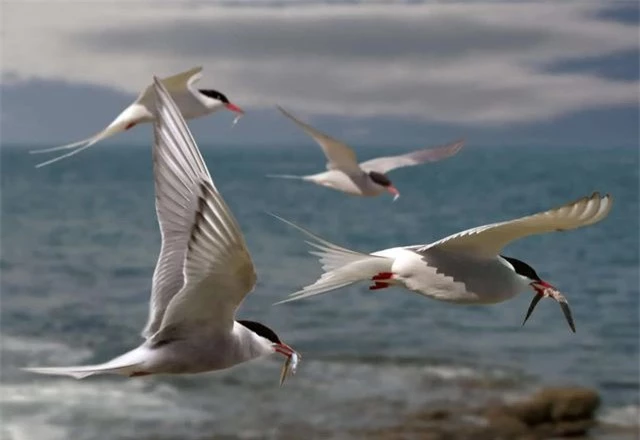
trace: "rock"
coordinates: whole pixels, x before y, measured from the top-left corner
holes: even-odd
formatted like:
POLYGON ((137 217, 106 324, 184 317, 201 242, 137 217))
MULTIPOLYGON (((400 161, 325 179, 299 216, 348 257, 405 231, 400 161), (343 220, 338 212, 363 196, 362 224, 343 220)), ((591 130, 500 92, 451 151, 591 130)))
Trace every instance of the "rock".
POLYGON ((578 421, 568 421, 556 423, 553 428, 553 435, 559 437, 577 437, 586 435, 589 429, 591 429, 595 424, 595 420, 582 420, 578 421))
POLYGON ((513 439, 524 437, 526 435, 532 435, 529 426, 517 418, 505 414, 493 416, 489 421, 489 426, 492 432, 494 432, 498 438, 513 439))
POLYGON ((596 391, 587 388, 577 387, 558 387, 554 388, 548 388, 539 392, 534 398, 543 401, 548 401, 551 406, 551 419, 555 421, 569 421, 576 420, 593 419, 594 414, 600 403, 600 398, 596 391))
POLYGON ((547 422, 552 420, 551 416, 552 408, 551 402, 544 398, 538 398, 535 396, 530 400, 525 402, 521 402, 510 405, 507 409, 508 413, 530 426, 533 426, 547 422))
POLYGON ((439 409, 428 410, 420 413, 419 417, 423 420, 428 420, 432 421, 445 420, 450 418, 451 414, 449 410, 441 408, 437 408, 439 409))
POLYGON ((529 426, 535 426, 547 423, 567 421, 592 420, 600 401, 598 394, 590 389, 578 387, 558 387, 556 388, 547 388, 540 391, 527 401, 519 402, 509 405, 499 405, 491 408, 485 413, 485 417, 489 418, 494 414, 507 414, 518 419, 529 426))

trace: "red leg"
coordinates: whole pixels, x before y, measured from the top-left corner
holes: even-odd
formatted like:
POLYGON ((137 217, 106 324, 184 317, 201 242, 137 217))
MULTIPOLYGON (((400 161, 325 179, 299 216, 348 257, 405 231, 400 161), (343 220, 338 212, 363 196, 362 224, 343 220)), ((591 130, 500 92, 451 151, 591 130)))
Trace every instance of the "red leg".
POLYGON ((386 280, 390 279, 393 277, 393 273, 391 272, 383 272, 379 273, 373 277, 372 278, 373 281, 386 280))
POLYGON ((140 371, 137 371, 130 374, 129 377, 137 377, 150 375, 152 373, 140 371))
POLYGON ((390 284, 388 283, 380 282, 376 281, 375 284, 375 285, 369 287, 369 290, 376 290, 386 288, 390 286, 390 284))
POLYGON ((125 130, 128 130, 135 126, 138 123, 134 122, 132 122, 130 123, 125 126, 125 130))

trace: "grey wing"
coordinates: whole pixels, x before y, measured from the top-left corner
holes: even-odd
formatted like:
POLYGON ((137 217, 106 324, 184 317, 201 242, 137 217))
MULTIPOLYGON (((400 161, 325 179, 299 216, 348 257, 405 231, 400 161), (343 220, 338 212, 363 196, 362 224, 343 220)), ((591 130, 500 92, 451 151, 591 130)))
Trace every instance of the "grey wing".
POLYGON ((323 151, 328 161, 326 166, 328 170, 338 169, 350 174, 354 173, 359 175, 362 171, 358 164, 355 152, 350 147, 334 138, 321 132, 308 124, 301 121, 280 106, 277 106, 280 112, 296 124, 319 144, 323 151))
POLYGON ((531 235, 575 229, 596 223, 607 217, 613 205, 613 198, 607 194, 603 196, 596 192, 590 196, 584 197, 556 208, 546 211, 512 220, 482 226, 470 229, 457 233, 425 246, 411 246, 410 249, 421 253, 436 247, 444 250, 461 251, 483 256, 495 256, 508 244, 512 241, 531 235))
MULTIPOLYGON (((198 66, 190 69, 162 79, 161 80, 164 85, 170 93, 177 96, 181 96, 186 92, 195 97, 197 97, 192 86, 202 78, 202 67, 198 66)), ((153 83, 149 85, 140 93, 135 102, 140 103, 153 110, 155 101, 154 85, 153 83)))
POLYGON ((193 322, 228 322, 233 320, 235 310, 243 299, 253 288, 256 278, 254 268, 238 224, 213 183, 185 121, 166 88, 156 78, 155 85, 157 96, 157 113, 154 125, 155 140, 154 149, 154 174, 156 182, 156 205, 163 238, 163 246, 154 277, 154 285, 150 318, 145 334, 150 336, 164 327, 181 325, 193 322))
POLYGON ((153 157, 156 209, 162 240, 161 249, 153 276, 149 315, 147 323, 142 333, 145 338, 152 336, 159 328, 168 303, 184 285, 184 277, 183 272, 186 253, 198 205, 199 187, 200 181, 210 181, 209 173, 199 153, 187 160, 183 157, 185 152, 181 152, 179 145, 194 142, 186 126, 175 123, 177 108, 163 106, 157 110, 161 121, 155 124, 155 142, 153 150, 153 157))
POLYGON ((439 161, 454 155, 459 152, 464 145, 464 139, 460 139, 445 145, 418 150, 402 155, 377 158, 361 163, 360 167, 367 172, 374 171, 383 174, 397 168, 422 164, 429 162, 434 162, 439 161))

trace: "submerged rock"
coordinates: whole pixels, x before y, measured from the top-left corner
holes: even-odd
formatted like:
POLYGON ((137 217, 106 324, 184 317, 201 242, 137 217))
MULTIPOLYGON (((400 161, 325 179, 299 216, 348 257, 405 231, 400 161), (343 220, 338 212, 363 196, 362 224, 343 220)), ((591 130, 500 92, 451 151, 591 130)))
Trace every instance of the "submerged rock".
POLYGON ((596 391, 580 387, 554 387, 540 390, 528 399, 510 404, 502 402, 493 404, 479 410, 452 403, 449 407, 433 406, 407 416, 400 424, 382 429, 354 431, 351 438, 363 438, 375 440, 469 440, 541 440, 577 437, 586 438, 590 429, 596 426, 595 413, 600 403, 600 399, 596 391))

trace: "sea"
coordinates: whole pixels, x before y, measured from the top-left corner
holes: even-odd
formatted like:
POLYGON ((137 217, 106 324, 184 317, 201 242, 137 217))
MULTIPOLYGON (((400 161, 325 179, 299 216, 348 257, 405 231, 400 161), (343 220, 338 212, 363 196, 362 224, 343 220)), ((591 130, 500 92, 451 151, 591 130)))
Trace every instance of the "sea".
MULTIPOLYGON (((215 183, 241 225, 256 266, 259 281, 238 312, 239 318, 263 322, 303 355, 297 372, 281 389, 278 385, 281 358, 273 356, 223 371, 182 377, 161 376, 141 378, 93 377, 83 380, 35 375, 21 370, 25 366, 56 366, 103 362, 138 345, 147 314, 152 274, 161 243, 155 214, 150 147, 100 144, 72 158, 41 169, 33 168, 42 156, 29 155, 25 148, 2 146, 1 163, 0 433, 3 440, 134 440, 275 439, 290 430, 337 432, 396 423, 405 415, 429 405, 483 405, 492 399, 517 400, 544 386, 575 385, 595 388, 603 398, 598 419, 617 426, 637 426, 639 406, 639 150, 620 147, 476 146, 471 142, 457 155, 442 162, 392 171, 389 176, 402 195, 395 203, 388 194, 375 198, 353 197, 302 181, 266 178, 266 174, 309 174, 325 168, 321 151, 308 144, 286 147, 200 145, 215 183), (267 214, 272 211, 342 246, 366 253, 400 245, 427 243, 464 229, 530 214, 572 201, 596 191, 613 195, 613 209, 606 220, 583 229, 532 236, 510 244, 502 253, 526 261, 567 296, 573 311, 578 333, 571 333, 556 302, 543 299, 528 323, 521 325, 533 291, 524 291, 512 300, 492 306, 462 306, 435 301, 398 288, 369 291, 366 282, 303 301, 272 305, 320 276, 321 268, 298 231, 267 214)), ((360 146, 359 159, 402 153, 404 149, 360 146)))

